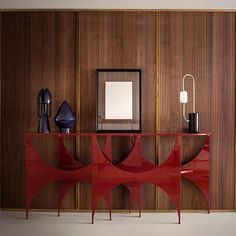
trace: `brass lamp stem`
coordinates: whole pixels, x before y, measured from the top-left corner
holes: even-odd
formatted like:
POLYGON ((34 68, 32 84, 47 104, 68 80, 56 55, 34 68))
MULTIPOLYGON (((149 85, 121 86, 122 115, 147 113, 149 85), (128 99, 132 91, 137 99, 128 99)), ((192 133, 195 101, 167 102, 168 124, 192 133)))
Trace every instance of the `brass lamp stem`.
MULTIPOLYGON (((185 76, 184 74, 183 81, 183 91, 185 90, 184 87, 185 83, 185 79, 189 77, 192 78, 193 84, 193 88, 192 86, 193 90, 193 113, 195 113, 195 80, 194 76, 190 74, 186 74, 185 76)), ((185 104, 183 104, 183 117, 185 121, 190 122, 186 117, 185 114, 185 104)))

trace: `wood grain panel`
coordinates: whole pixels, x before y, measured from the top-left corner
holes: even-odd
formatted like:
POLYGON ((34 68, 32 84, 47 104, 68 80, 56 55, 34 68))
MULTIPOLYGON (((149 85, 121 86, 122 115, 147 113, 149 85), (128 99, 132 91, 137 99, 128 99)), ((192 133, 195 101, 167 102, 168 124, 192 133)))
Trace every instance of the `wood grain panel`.
MULTIPOLYGON (((156 29, 156 14, 154 13, 148 14, 144 14, 140 12, 137 16, 137 21, 136 25, 137 29, 137 65, 143 69, 142 84, 142 132, 152 131, 156 130, 155 118, 156 114, 155 112, 156 106, 155 102, 156 92, 156 29)), ((150 184, 146 184, 142 186, 142 205, 143 209, 155 209, 156 207, 155 197, 156 193, 154 186, 150 184)), ((142 143, 142 153, 144 158, 154 163, 156 162, 155 148, 155 139, 151 137, 149 138, 143 138, 142 143)))
MULTIPOLYGON (((196 13, 193 15, 190 13, 183 13, 182 40, 182 62, 182 70, 183 74, 190 73, 194 75, 196 84, 196 111, 199 112, 200 122, 200 131, 207 131, 211 130, 211 98, 210 100, 212 78, 211 73, 211 50, 212 52, 211 43, 211 33, 212 27, 211 14, 207 13, 196 13)), ((182 209, 206 209, 206 204, 198 189, 188 181, 182 180, 182 209)), ((184 138, 182 147, 183 149, 182 164, 190 161, 193 157, 197 155, 200 149, 203 144, 204 138, 184 138)), ((192 81, 188 80, 186 84, 186 88, 189 92, 189 101, 186 109, 186 113, 192 112, 192 81)), ((182 119, 182 127, 186 127, 187 123, 182 119)), ((179 86, 181 86, 181 81, 180 82, 179 86)))
MULTIPOLYGON (((191 73, 195 76, 196 84, 196 110, 200 115, 200 131, 212 131, 212 177, 211 181, 212 187, 212 205, 213 209, 234 209, 234 177, 235 173, 234 166, 234 140, 235 114, 235 79, 234 75, 235 69, 235 21, 233 13, 216 13, 160 12, 160 62, 161 76, 160 81, 161 85, 160 92, 161 101, 160 110, 160 127, 164 130, 185 130, 187 127, 182 118, 182 109, 178 99, 182 84, 182 76, 187 73, 191 73)), ((182 183, 182 209, 205 209, 206 205, 202 196, 198 190, 185 179, 182 183)), ((189 140, 185 138, 183 142, 182 162, 185 163, 189 161, 198 153, 204 140, 197 138, 189 140)), ((173 207, 165 194, 159 193, 159 209, 167 209, 173 207)), ((160 142, 161 148, 161 153, 169 153, 171 149, 171 140, 167 144, 160 142)), ((185 86, 189 91, 189 104, 188 102, 186 113, 191 112, 191 85, 188 81, 185 86)), ((160 162, 164 161, 160 156, 160 162)))
POLYGON ((2 193, 2 207, 13 208, 19 208, 24 207, 24 193, 25 187, 24 183, 25 173, 24 150, 23 139, 23 131, 28 129, 31 122, 30 107, 29 103, 30 99, 29 88, 30 90, 30 31, 30 13, 8 13, 4 12, 2 15, 2 36, 3 34, 1 45, 1 58, 5 58, 1 62, 1 79, 2 77, 1 86, 1 110, 3 115, 1 121, 1 126, 6 128, 1 129, 1 153, 2 169, 1 173, 2 193))
MULTIPOLYGON (((31 107, 31 114, 37 114, 36 98, 41 88, 48 88, 52 94, 52 103, 55 104, 55 91, 54 89, 55 73, 55 12, 48 12, 46 13, 41 12, 37 13, 31 13, 31 46, 30 50, 31 54, 31 80, 32 78, 31 93, 32 102, 31 107)), ((56 208, 57 187, 55 184, 51 184, 51 185, 44 188, 33 201, 32 206, 34 208, 56 208)), ((46 139, 38 137, 36 141, 35 146, 37 146, 40 155, 48 164, 52 165, 56 165, 56 161, 54 157, 55 149, 55 139, 48 137, 46 139)), ((38 118, 34 116, 35 118, 32 122, 32 127, 36 132, 38 118)), ((56 130, 51 116, 50 121, 50 125, 52 130, 56 130)), ((52 114, 55 114, 56 109, 52 105, 52 114)))
MULTIPOLYGON (((55 89, 57 97, 55 95, 55 107, 57 111, 63 100, 66 100, 69 104, 75 113, 76 111, 76 95, 77 87, 76 89, 77 69, 77 13, 67 12, 56 12, 55 15, 55 66, 55 89)), ((67 194, 63 202, 62 207, 66 209, 71 208, 75 208, 76 192, 74 188, 67 194)), ((77 158, 76 147, 76 137, 71 137, 66 140, 65 144, 67 149, 71 154, 75 158, 77 158)), ((75 130, 75 126, 72 130, 76 131, 75 130)))
MULTIPOLYGON (((2 118, 1 109, 1 79, 2 81, 1 74, 1 59, 2 61, 1 52, 1 41, 2 37, 1 33, 2 29, 2 25, 1 23, 2 15, 0 11, 0 130, 2 130, 1 123, 1 116, 2 118)), ((1 178, 2 180, 1 172, 2 166, 1 168, 1 163, 2 155, 1 151, 0 152, 0 209, 2 206, 2 199, 1 201, 2 197, 1 198, 2 194, 2 183, 1 178)), ((2 149, 1 146, 1 142, 0 143, 0 150, 3 150, 2 149)), ((2 140, 2 135, 1 138, 2 140)))
POLYGON ((234 179, 235 172, 234 165, 235 161, 234 144, 235 135, 234 131, 235 123, 235 13, 213 13, 212 20, 213 24, 212 33, 212 92, 211 96, 212 102, 212 117, 211 129, 213 134, 212 145, 212 205, 213 209, 234 209, 234 192, 235 184, 234 179))
MULTIPOLYGON (((32 90, 32 98, 36 98, 38 91, 42 88, 49 88, 52 94, 53 99, 51 123, 51 130, 58 130, 52 119, 65 99, 71 106, 75 112, 75 99, 76 67, 76 13, 45 12, 31 13, 31 63, 32 72, 31 77, 33 82, 31 92, 32 90)), ((57 186, 53 185, 47 188, 41 193, 39 195, 32 206, 36 208, 56 208, 57 186)), ((56 165, 55 155, 55 140, 51 139, 46 141, 40 140, 41 150, 45 150, 42 156, 47 156, 47 161, 52 165, 56 165)), ((75 190, 73 190, 66 196, 63 207, 68 208, 75 208, 75 190)), ((75 156, 75 140, 66 140, 66 146, 73 156, 75 156)), ((32 106, 33 112, 31 113, 36 114, 36 106, 32 106)), ((36 123, 33 124, 36 128, 36 123)))
MULTIPOLYGON (((79 41, 80 47, 80 103, 80 131, 95 131, 95 126, 96 96, 96 77, 95 72, 96 68, 139 68, 143 69, 142 78, 142 96, 143 100, 142 111, 142 120, 143 131, 148 131, 155 130, 155 104, 152 98, 155 97, 155 73, 156 69, 155 64, 155 13, 149 12, 80 12, 79 16, 80 28, 80 37, 79 41)), ((126 139, 114 138, 113 143, 114 152, 113 160, 115 163, 124 159, 128 151, 128 143, 126 139), (123 149, 123 152, 118 151, 123 149)), ((113 207, 120 209, 128 206, 128 191, 120 186, 113 191, 113 207)), ((155 209, 155 192, 153 187, 145 186, 143 192, 143 207, 146 209, 155 209)), ((143 143, 144 155, 151 160, 155 161, 155 141, 143 143)), ((81 208, 89 208, 88 199, 91 190, 86 186, 81 185, 81 193, 80 197, 81 203, 81 208)), ((83 148, 86 149, 85 142, 80 144, 81 150, 81 161, 86 162, 83 148)), ((99 207, 104 207, 101 203, 99 207)))
MULTIPOLYGON (((160 27, 160 70, 160 82, 159 86, 160 90, 159 93, 160 101, 158 118, 160 122, 160 131, 176 131, 181 130, 181 108, 178 101, 178 94, 181 84, 180 84, 182 72, 182 57, 181 53, 182 47, 182 37, 181 33, 182 29, 182 13, 175 13, 169 12, 164 13, 160 13, 160 27)), ((169 155, 174 144, 174 138, 170 137, 164 137, 160 139, 158 151, 159 151, 159 164, 161 164, 169 155)), ((168 197, 163 191, 159 189, 158 192, 158 209, 168 209, 172 207, 172 205, 168 197)))
MULTIPOLYGON (((7 128, 2 131, 2 137, 3 153, 2 158, 4 163, 2 177, 2 181, 4 185, 3 203, 3 207, 24 207, 24 156, 23 133, 26 131, 37 131, 38 122, 37 111, 37 97, 38 93, 41 88, 48 88, 52 94, 52 115, 50 119, 51 130, 58 130, 53 121, 53 119, 61 103, 66 99, 75 112, 76 54, 76 48, 77 14, 68 12, 65 13, 43 12, 28 13, 3 13, 4 34, 2 45, 2 55, 5 59, 2 65, 4 69, 2 72, 4 79, 3 83, 2 106, 5 116, 2 120, 2 124, 7 128), (9 121, 12 125, 7 125, 9 121)), ((57 196, 57 185, 51 185, 44 189, 32 203, 32 208, 56 208, 57 196)), ((54 139, 50 138, 39 139, 33 141, 39 150, 40 155, 51 165, 55 165, 57 162, 55 157, 56 143, 54 139)), ((75 190, 72 190, 65 199, 63 208, 75 208, 75 190)), ((75 140, 66 141, 66 146, 71 153, 75 156, 75 140)))

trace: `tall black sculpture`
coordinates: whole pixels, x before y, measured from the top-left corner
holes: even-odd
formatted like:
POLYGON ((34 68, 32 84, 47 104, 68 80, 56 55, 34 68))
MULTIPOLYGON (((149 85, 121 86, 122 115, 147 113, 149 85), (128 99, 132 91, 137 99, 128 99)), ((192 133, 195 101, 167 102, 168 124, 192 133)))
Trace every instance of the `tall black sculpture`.
POLYGON ((38 116, 40 117, 38 127, 38 132, 43 133, 47 133, 51 132, 50 129, 48 117, 52 116, 51 115, 51 104, 52 100, 50 91, 46 88, 47 89, 41 89, 38 95, 38 116))

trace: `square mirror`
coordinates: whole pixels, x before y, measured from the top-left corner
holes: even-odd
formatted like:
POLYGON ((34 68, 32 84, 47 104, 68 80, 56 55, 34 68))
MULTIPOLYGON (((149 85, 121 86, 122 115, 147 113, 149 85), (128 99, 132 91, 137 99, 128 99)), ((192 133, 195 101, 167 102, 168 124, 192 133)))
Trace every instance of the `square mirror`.
POLYGON ((141 69, 97 69, 97 95, 96 128, 97 132, 141 132, 141 69))

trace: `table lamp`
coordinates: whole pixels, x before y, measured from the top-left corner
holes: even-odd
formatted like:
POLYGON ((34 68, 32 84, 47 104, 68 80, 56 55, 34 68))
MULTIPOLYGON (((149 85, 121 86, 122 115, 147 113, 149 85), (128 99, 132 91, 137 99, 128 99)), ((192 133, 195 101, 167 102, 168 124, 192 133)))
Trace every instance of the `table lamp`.
POLYGON ((188 129, 190 133, 198 133, 199 131, 199 115, 196 111, 195 113, 195 80, 194 76, 190 74, 187 74, 183 76, 182 85, 183 85, 183 89, 180 93, 180 103, 182 103, 183 107, 183 117, 186 122, 188 122, 189 126, 189 129, 188 129), (184 87, 185 81, 186 78, 191 78, 193 83, 193 112, 191 113, 189 113, 189 118, 187 119, 185 115, 185 105, 188 101, 188 94, 184 87))

